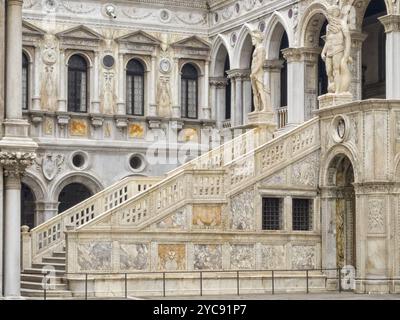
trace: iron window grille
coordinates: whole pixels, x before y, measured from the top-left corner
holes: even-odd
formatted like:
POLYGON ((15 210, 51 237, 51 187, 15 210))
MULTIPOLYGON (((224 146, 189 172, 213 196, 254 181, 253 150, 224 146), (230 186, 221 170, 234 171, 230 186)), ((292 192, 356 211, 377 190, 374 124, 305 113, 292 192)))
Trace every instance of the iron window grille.
POLYGON ((312 230, 312 216, 313 212, 312 208, 313 204, 313 199, 292 199, 292 229, 295 231, 308 231, 312 230))
POLYGON ((283 202, 283 198, 263 198, 262 207, 263 212, 262 219, 262 230, 282 230, 282 222, 283 202))

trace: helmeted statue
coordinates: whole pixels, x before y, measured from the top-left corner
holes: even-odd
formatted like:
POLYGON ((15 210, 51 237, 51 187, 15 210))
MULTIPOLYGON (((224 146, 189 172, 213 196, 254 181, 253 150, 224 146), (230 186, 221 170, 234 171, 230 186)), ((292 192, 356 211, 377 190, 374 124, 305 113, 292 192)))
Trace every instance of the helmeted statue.
POLYGON ((351 73, 349 67, 349 63, 351 63, 352 59, 350 55, 351 51, 351 37, 347 21, 347 16, 341 12, 339 5, 333 5, 328 8, 328 22, 326 36, 326 42, 321 54, 323 60, 325 61, 328 78, 328 93, 333 93, 338 94, 349 93, 349 91, 351 80, 351 73))
POLYGON ((265 111, 269 112, 273 112, 270 101, 270 90, 267 89, 264 83, 264 63, 266 56, 266 50, 263 44, 263 37, 261 32, 257 31, 253 31, 251 34, 252 38, 252 42, 255 47, 252 59, 251 72, 250 77, 253 91, 255 112, 265 111))

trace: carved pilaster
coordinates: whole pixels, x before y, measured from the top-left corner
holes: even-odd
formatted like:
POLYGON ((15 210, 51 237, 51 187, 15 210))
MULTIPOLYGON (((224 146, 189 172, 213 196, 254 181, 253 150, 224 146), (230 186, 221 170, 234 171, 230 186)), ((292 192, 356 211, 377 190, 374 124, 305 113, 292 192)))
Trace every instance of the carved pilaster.
POLYGON ((318 56, 321 52, 321 48, 309 48, 303 47, 305 48, 289 48, 282 50, 283 55, 285 59, 286 59, 288 63, 297 62, 315 62, 315 64, 318 60, 318 56))

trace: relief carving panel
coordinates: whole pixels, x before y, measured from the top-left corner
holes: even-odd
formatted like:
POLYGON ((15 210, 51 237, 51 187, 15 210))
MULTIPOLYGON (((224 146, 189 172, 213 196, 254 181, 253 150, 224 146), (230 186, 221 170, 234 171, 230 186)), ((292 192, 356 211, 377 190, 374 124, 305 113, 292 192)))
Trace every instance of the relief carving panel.
POLYGON ((90 242, 88 243, 82 243, 78 245, 78 263, 80 270, 85 271, 94 271, 111 270, 111 260, 112 242, 90 242))
POLYGON ((198 244, 194 246, 194 270, 217 270, 222 269, 222 250, 221 245, 214 245, 198 244))

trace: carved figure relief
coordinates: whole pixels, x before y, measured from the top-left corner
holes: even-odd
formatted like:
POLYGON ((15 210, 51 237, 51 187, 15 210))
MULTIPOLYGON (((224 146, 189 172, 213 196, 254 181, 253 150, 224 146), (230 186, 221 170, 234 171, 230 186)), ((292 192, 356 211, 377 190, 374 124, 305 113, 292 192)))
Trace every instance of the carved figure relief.
POLYGON ((313 246, 293 246, 292 249, 292 268, 297 270, 314 269, 316 265, 315 247, 313 246))
POLYGON ((254 229, 254 206, 253 208, 255 193, 253 189, 249 189, 243 192, 236 196, 231 199, 231 228, 235 230, 250 230, 254 229))
POLYGON ((302 161, 293 165, 292 170, 292 184, 299 185, 304 185, 308 186, 313 187, 317 186, 318 181, 319 163, 319 158, 317 154, 313 154, 302 161))
POLYGON ((186 248, 184 244, 158 244, 158 269, 161 270, 171 271, 180 270, 185 270, 186 266, 186 248))
POLYGON ((85 271, 91 271, 110 270, 111 266, 111 256, 112 242, 88 242, 90 243, 79 244, 77 249, 78 253, 78 263, 80 270, 85 271))
POLYGON ((231 269, 254 269, 255 265, 254 245, 233 245, 231 246, 231 250, 230 265, 231 269))
POLYGON ((148 269, 149 263, 149 249, 147 244, 120 244, 120 270, 144 270, 148 269))
POLYGON ((194 244, 194 270, 217 270, 222 269, 222 249, 220 245, 194 244))
POLYGON ((186 214, 185 210, 181 210, 170 216, 161 221, 162 222, 157 223, 156 227, 160 229, 176 229, 180 230, 185 229, 186 225, 186 214))
POLYGON ((384 207, 384 200, 378 199, 371 199, 368 203, 369 212, 368 215, 368 232, 371 233, 377 234, 378 233, 384 233, 385 231, 384 207))
POLYGON ((157 88, 157 92, 158 102, 157 100, 158 108, 158 114, 160 117, 169 118, 171 115, 171 91, 170 86, 169 79, 162 77, 159 80, 157 88))
POLYGON ((285 269, 286 267, 286 254, 284 246, 268 245, 262 245, 261 253, 262 261, 262 268, 267 270, 280 269, 285 269))
POLYGON ((198 228, 211 229, 217 227, 221 225, 221 207, 219 206, 194 206, 193 208, 192 225, 198 228))
POLYGON ((87 125, 85 121, 83 120, 72 119, 70 123, 70 134, 74 136, 83 136, 87 135, 87 125))

